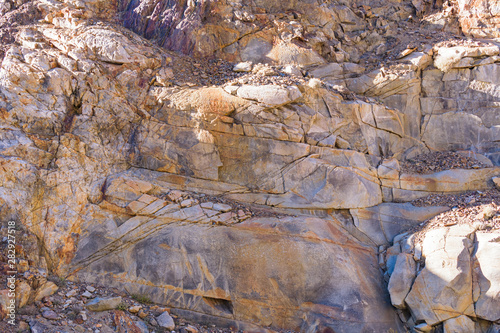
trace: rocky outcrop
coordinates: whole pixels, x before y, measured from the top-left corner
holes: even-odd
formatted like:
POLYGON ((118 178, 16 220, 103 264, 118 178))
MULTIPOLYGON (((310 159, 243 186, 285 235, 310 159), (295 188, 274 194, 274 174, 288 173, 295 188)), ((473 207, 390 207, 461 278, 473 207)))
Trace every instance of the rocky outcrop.
POLYGON ((432 229, 426 232, 422 243, 414 241, 416 235, 407 235, 397 242, 403 251, 397 256, 397 261, 393 271, 390 275, 389 288, 393 305, 399 308, 409 310, 412 317, 407 321, 413 326, 423 321, 429 326, 429 330, 442 324, 445 331, 470 332, 481 332, 480 325, 487 326, 487 322, 495 322, 500 317, 496 310, 498 301, 497 284, 496 279, 497 269, 489 260, 494 260, 497 256, 498 249, 496 245, 496 240, 499 236, 498 232, 488 232, 480 231, 467 224, 432 229), (488 321, 481 324, 481 320, 488 321))
POLYGON ((173 213, 147 222, 141 220, 130 226, 130 220, 113 230, 111 225, 95 224, 87 228, 88 240, 81 243, 74 258, 80 279, 110 286, 120 286, 131 293, 149 295, 154 302, 172 305, 183 317, 199 319, 201 313, 211 315, 221 325, 232 324, 245 330, 245 322, 254 322, 261 326, 287 327, 296 330, 322 329, 328 327, 341 331, 383 330, 396 327, 392 312, 380 296, 383 292, 377 272, 376 257, 369 247, 362 246, 344 231, 335 226, 336 222, 313 218, 253 218, 232 226, 215 226, 192 221, 182 215, 173 213), (361 323, 354 318, 363 318, 361 323), (359 285, 367 286, 360 290, 359 285))

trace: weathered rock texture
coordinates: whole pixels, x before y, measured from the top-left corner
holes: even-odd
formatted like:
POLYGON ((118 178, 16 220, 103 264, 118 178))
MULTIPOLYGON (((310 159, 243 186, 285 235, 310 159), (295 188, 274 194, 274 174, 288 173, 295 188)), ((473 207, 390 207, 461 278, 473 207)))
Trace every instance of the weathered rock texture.
MULTIPOLYGON (((40 249, 51 271, 60 276, 106 284, 149 296, 156 302, 173 307, 186 316, 244 328, 251 323, 267 327, 307 331, 364 332, 400 330, 400 323, 390 304, 378 266, 376 245, 388 244, 396 234, 447 208, 437 207, 426 213, 408 204, 389 202, 410 200, 433 193, 448 193, 494 187, 491 178, 500 175, 500 168, 445 171, 428 175, 400 174, 398 160, 431 150, 464 149, 486 154, 498 165, 500 121, 496 112, 498 97, 498 46, 454 49, 452 55, 427 47, 403 60, 404 64, 365 73, 359 58, 383 46, 397 22, 414 11, 411 2, 382 2, 356 8, 351 4, 317 3, 313 1, 238 1, 234 3, 209 1, 41 1, 35 3, 44 20, 24 28, 6 52, 0 70, 0 219, 17 219, 38 237, 40 249), (115 23, 119 22, 166 48, 195 56, 296 65, 294 72, 277 66, 269 76, 287 78, 288 85, 258 84, 250 79, 211 86, 198 85, 195 73, 183 77, 179 68, 186 62, 203 71, 200 62, 169 52, 115 23), (320 79, 304 84, 303 72, 320 79)), ((452 317, 441 312, 472 315, 472 300, 466 299, 457 307, 443 302, 443 309, 427 308, 415 316, 423 320, 430 313, 429 325, 452 317)), ((486 288, 476 302, 476 315, 494 321, 486 288)), ((465 245, 459 254, 470 260, 468 235, 457 234, 456 241, 465 245)), ((434 286, 444 300, 449 281, 460 273, 452 272, 449 279, 434 286)), ((426 291, 414 287, 408 297, 425 299, 426 291)), ((417 287, 425 275, 421 273, 414 281, 417 287)), ((459 294, 466 283, 454 289, 459 294)), ((472 282, 470 273, 463 281, 472 282)), ((483 271, 485 279, 493 272, 483 271)))
POLYGON ((397 261, 394 271, 390 274, 389 289, 393 305, 399 308, 409 310, 412 315, 411 323, 424 321, 435 328, 442 324, 445 332, 482 332, 485 323, 497 321, 500 317, 498 310, 498 266, 491 262, 498 259, 499 250, 498 241, 500 234, 496 232, 479 231, 467 224, 432 229, 426 233, 422 243, 414 243, 414 235, 401 238, 397 245, 403 252, 397 255, 397 261))

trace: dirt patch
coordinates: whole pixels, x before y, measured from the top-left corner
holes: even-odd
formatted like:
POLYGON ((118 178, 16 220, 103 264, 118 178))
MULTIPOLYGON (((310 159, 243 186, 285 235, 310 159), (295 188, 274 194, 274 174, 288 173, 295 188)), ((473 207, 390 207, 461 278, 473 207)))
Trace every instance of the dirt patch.
POLYGON ((415 242, 421 242, 427 232, 433 229, 460 224, 468 224, 479 230, 483 231, 500 230, 500 191, 495 189, 486 191, 471 191, 455 195, 433 195, 413 201, 412 204, 419 207, 430 206, 446 206, 453 207, 451 210, 440 214, 426 221, 420 225, 407 232, 411 233, 415 233, 415 242))
POLYGON ((456 152, 430 152, 432 153, 423 154, 407 160, 400 163, 402 172, 405 173, 427 174, 453 169, 476 169, 489 167, 485 164, 472 157, 467 156, 456 152))

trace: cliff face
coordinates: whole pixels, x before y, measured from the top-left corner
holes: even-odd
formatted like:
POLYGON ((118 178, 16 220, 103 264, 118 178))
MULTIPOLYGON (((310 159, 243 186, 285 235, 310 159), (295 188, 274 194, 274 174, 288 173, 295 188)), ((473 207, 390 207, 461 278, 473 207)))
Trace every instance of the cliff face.
MULTIPOLYGON (((498 114, 499 49, 495 42, 447 39, 449 32, 459 29, 449 14, 416 24, 415 5, 409 2, 353 3, 302 1, 277 2, 269 1, 42 1, 25 3, 44 19, 18 28, 15 40, 7 49, 0 70, 0 212, 1 221, 16 220, 38 237, 40 252, 52 273, 66 278, 111 286, 147 296, 189 318, 245 329, 278 328, 305 331, 366 332, 403 331, 403 324, 391 305, 380 268, 379 255, 402 232, 451 207, 444 205, 421 209, 406 202, 432 194, 492 189, 492 177, 500 175, 500 118, 498 114), (399 162, 425 153, 452 150, 465 151, 477 159, 469 169, 448 170, 424 175, 402 169, 399 162), (226 61, 246 61, 235 68, 226 61)), ((495 321, 465 307, 460 314, 479 320, 495 321)), ((488 37, 495 32, 493 14, 482 33, 488 37)), ((13 6, 3 16, 12 15, 22 8, 13 6)), ((464 32, 477 36, 478 32, 463 25, 464 32)), ((436 328, 443 320, 428 321, 436 328)))

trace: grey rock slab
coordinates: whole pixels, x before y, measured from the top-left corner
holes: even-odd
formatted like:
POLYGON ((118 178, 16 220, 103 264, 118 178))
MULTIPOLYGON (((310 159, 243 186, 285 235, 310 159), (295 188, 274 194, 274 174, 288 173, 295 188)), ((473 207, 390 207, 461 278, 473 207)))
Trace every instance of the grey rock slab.
POLYGON ((168 312, 167 313, 166 311, 157 317, 156 316, 156 320, 159 326, 168 330, 174 330, 175 328, 175 324, 173 319, 168 312))
POLYGON ((88 310, 94 311, 96 312, 110 310, 117 308, 120 303, 121 303, 122 299, 121 297, 105 298, 98 297, 88 302, 85 306, 88 310))
POLYGON ((136 320, 138 321, 134 321, 134 324, 140 329, 141 333, 149 333, 149 331, 148 327, 145 322, 141 320, 136 320))
POLYGON ((413 258, 413 255, 405 253, 402 253, 397 256, 395 267, 389 281, 388 288, 390 295, 391 299, 391 303, 397 308, 402 309, 406 307, 404 301, 410 290, 416 275, 416 264, 413 258))

